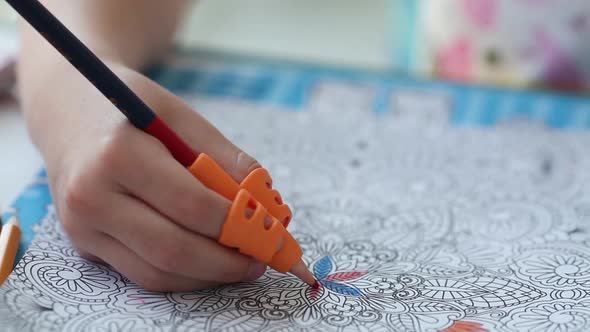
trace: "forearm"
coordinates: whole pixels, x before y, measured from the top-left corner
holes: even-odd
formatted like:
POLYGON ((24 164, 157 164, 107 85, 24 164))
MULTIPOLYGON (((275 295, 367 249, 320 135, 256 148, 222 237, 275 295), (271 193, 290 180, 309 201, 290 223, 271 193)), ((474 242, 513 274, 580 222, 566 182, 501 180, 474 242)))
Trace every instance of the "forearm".
MULTIPOLYGON (((83 0, 79 1, 43 0, 48 9, 94 52, 111 66, 122 66, 135 69, 141 68, 158 58, 172 42, 174 32, 183 10, 189 1, 185 0, 83 0)), ((70 115, 66 113, 70 107, 52 107, 57 103, 67 104, 68 93, 74 98, 76 93, 94 93, 90 87, 58 52, 27 24, 23 22, 21 32, 21 47, 18 70, 20 101, 33 139, 38 146, 47 136, 47 132, 52 130, 61 122, 67 122, 70 115)))
MULTIPOLYGON (((80 39, 93 51, 100 56, 107 56, 123 62, 127 65, 135 68, 140 67, 153 60, 162 53, 171 42, 174 32, 183 10, 188 4, 188 0, 87 0, 75 1, 53 0, 42 0, 41 2, 80 39)), ((41 66, 53 63, 58 55, 28 24, 23 24, 22 35, 22 59, 28 68, 31 64, 26 56, 32 55, 37 62, 42 54, 44 60, 37 66, 41 66)))

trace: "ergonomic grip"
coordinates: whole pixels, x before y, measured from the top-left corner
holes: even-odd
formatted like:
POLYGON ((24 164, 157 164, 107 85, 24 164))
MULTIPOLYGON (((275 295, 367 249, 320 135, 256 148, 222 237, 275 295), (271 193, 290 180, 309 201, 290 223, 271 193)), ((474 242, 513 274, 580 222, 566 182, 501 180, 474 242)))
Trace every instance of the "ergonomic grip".
POLYGON ((253 257, 262 262, 266 263, 276 271, 286 273, 301 259, 303 253, 299 245, 293 237, 277 219, 273 218, 259 202, 255 201, 247 190, 243 189, 238 192, 231 207, 218 239, 219 243, 232 248, 237 248, 241 253, 253 257), (271 218, 272 222, 268 227, 264 227, 267 218, 271 218), (248 209, 255 210, 250 216, 248 209))
POLYGON ((241 253, 255 258, 279 272, 286 273, 301 259, 303 252, 293 236, 286 229, 291 219, 292 215, 290 208, 283 202, 279 192, 273 189, 272 180, 267 170, 263 168, 255 169, 239 184, 208 155, 201 153, 195 161, 188 169, 197 179, 207 187, 233 202, 217 242, 226 246, 238 249, 241 253), (264 227, 266 217, 272 218, 273 222, 269 227, 264 227), (251 216, 247 215, 247 209, 251 209, 255 212, 251 216), (276 249, 280 244, 280 249, 276 249))
POLYGON ((233 202, 240 189, 246 189, 256 200, 262 204, 269 213, 287 227, 291 219, 292 215, 290 208, 283 202, 280 193, 272 188, 272 180, 267 170, 263 168, 258 168, 253 171, 239 184, 216 163, 212 158, 202 152, 188 169, 197 179, 207 187, 233 202))
POLYGON ((242 189, 238 193, 231 207, 218 239, 219 243, 232 248, 237 248, 241 253, 255 258, 260 261, 268 264, 277 251, 279 245, 286 233, 286 231, 282 224, 270 216, 264 207, 258 202, 254 200, 250 194, 246 190, 242 189), (269 227, 265 227, 266 218, 271 218, 272 222, 269 227), (255 210, 252 215, 248 216, 249 209, 255 210))
POLYGON ((287 205, 283 203, 280 193, 272 188, 272 180, 267 170, 263 168, 258 168, 253 171, 244 179, 240 185, 240 187, 246 190, 255 197, 254 198, 266 208, 270 214, 282 223, 284 227, 287 227, 290 222, 292 214, 290 209, 287 205))

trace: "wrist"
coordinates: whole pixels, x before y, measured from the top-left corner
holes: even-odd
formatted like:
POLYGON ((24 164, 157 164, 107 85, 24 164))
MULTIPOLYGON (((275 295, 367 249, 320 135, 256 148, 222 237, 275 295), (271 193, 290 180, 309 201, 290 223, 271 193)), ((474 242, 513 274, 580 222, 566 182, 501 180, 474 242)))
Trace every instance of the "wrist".
MULTIPOLYGON (((105 112, 105 108, 112 107, 107 99, 84 77, 65 60, 59 61, 36 72, 27 72, 21 76, 25 79, 20 82, 20 99, 29 132, 32 140, 43 156, 47 166, 58 164, 66 158, 65 153, 69 150, 75 149, 89 136, 96 135, 96 129, 104 128, 105 123, 114 119, 118 121, 116 112, 105 112)), ((109 66, 114 66, 120 69, 125 67, 114 60, 110 60, 109 66)))

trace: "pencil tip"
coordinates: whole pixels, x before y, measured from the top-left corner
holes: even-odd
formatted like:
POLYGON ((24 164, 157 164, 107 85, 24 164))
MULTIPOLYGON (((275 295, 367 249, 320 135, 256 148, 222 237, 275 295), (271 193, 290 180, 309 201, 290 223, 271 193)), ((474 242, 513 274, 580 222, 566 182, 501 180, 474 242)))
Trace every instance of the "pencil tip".
POLYGON ((299 278, 312 287, 317 281, 314 276, 309 270, 303 261, 300 260, 291 270, 291 274, 292 273, 299 278))
POLYGON ((320 284, 318 280, 315 280, 315 281, 311 287, 314 291, 315 290, 319 289, 321 285, 320 284))

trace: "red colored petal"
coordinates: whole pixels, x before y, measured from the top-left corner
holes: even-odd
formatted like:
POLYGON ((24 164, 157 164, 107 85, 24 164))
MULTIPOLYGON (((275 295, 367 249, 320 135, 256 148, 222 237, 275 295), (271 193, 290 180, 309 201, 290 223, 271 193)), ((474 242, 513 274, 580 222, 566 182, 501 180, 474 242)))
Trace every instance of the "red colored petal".
POLYGON ((346 281, 350 280, 357 279, 367 274, 367 272, 365 271, 355 271, 353 272, 340 272, 328 275, 328 276, 324 278, 324 280, 333 281, 346 281))
POLYGON ((465 321, 456 321, 453 325, 446 329, 439 331, 442 332, 488 332, 488 330, 484 328, 483 327, 481 323, 465 321))

